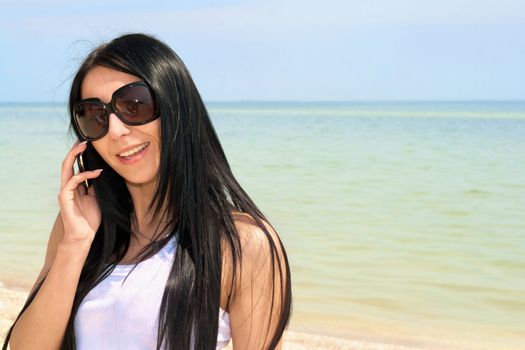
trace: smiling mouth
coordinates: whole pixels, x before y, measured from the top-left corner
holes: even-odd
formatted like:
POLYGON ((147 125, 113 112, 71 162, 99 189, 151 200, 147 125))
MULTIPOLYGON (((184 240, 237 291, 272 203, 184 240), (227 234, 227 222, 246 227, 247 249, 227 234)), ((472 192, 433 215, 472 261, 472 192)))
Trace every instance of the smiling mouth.
POLYGON ((118 154, 117 155, 117 156, 122 158, 129 159, 149 146, 150 142, 145 142, 145 143, 134 148, 126 152, 125 152, 118 154))

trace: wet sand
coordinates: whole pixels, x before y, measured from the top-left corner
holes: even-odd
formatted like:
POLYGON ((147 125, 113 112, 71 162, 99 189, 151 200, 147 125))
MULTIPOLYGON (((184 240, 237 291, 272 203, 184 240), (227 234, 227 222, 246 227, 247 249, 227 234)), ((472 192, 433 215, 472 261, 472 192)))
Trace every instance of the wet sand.
MULTIPOLYGON (((287 331, 285 335, 284 350, 373 350, 423 350, 419 348, 364 341, 338 338, 328 336, 304 333, 292 331, 287 331)), ((23 305, 27 297, 28 291, 23 289, 10 289, 0 285, 0 336, 2 343, 6 333, 23 305)), ((226 349, 232 349, 231 343, 226 349)))

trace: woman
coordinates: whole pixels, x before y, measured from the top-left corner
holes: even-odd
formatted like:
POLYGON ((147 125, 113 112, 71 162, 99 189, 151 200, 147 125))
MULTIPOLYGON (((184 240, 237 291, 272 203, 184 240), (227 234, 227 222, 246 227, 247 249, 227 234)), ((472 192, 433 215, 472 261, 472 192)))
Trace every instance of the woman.
POLYGON ((80 141, 73 146, 62 163, 60 192, 58 196, 60 210, 50 236, 44 265, 25 305, 7 336, 4 349, 10 344, 12 350, 27 349, 218 349, 226 345, 231 337, 234 349, 275 349, 281 347, 281 338, 290 316, 291 302, 291 286, 289 267, 285 251, 275 231, 234 178, 204 105, 187 69, 179 58, 168 46, 154 38, 141 34, 128 34, 120 37, 93 50, 83 62, 73 80, 69 101, 72 128, 80 141), (74 174, 73 165, 80 153, 89 170, 74 174))

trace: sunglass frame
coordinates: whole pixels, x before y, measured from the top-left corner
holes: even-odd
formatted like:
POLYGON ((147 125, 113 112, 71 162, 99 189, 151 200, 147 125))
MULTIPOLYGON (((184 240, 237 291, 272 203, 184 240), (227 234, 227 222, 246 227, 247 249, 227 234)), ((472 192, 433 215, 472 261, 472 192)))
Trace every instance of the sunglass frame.
POLYGON ((81 100, 75 103, 72 110, 73 118, 76 128, 84 139, 88 141, 95 141, 105 136, 109 129, 109 117, 112 112, 124 123, 131 126, 144 125, 158 118, 159 115, 154 92, 144 81, 137 81, 122 86, 113 92, 110 103, 106 104, 98 98, 89 98, 81 100), (142 86, 146 87, 150 94, 153 104, 154 111, 152 117, 140 122, 131 122, 123 115, 118 110, 115 104, 117 99, 122 92, 137 86, 142 86), (107 120, 107 126, 99 136, 95 137, 90 137, 86 136, 80 127, 77 116, 76 109, 84 103, 91 103, 94 102, 100 104, 105 112, 104 116, 107 120))

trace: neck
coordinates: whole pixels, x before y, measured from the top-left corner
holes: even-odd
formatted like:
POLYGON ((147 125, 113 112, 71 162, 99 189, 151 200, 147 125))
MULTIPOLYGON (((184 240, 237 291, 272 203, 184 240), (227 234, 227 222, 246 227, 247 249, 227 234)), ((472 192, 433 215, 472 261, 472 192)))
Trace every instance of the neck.
MULTIPOLYGON (((131 227, 132 233, 136 234, 144 239, 152 241, 160 235, 164 233, 165 227, 168 221, 167 218, 159 217, 155 217, 150 213, 148 211, 149 206, 152 201, 154 192, 156 185, 153 181, 152 183, 140 184, 127 183, 128 190, 131 196, 132 202, 133 202, 134 214, 131 227)), ((164 205, 161 212, 167 207, 164 205)))

